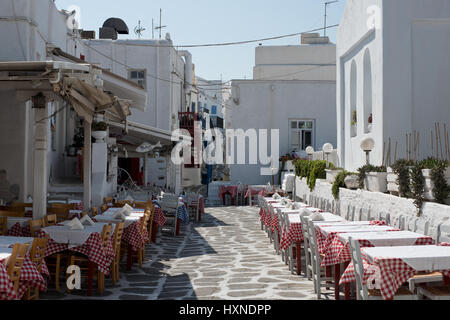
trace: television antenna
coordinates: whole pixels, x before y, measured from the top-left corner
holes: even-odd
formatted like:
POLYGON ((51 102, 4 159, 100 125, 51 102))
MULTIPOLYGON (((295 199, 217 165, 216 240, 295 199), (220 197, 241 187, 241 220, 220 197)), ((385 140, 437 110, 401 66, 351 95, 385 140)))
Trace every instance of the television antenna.
POLYGON ((325 2, 324 6, 325 6, 324 27, 324 36, 326 36, 327 22, 327 9, 329 5, 339 2, 338 0, 336 1, 331 1, 325 2))
POLYGON ((142 36, 142 33, 147 29, 142 26, 141 27, 141 22, 139 19, 138 24, 138 26, 134 28, 134 32, 138 37, 140 40, 142 36))
POLYGON ((162 30, 163 28, 167 28, 167 25, 163 26, 162 23, 162 9, 160 9, 160 21, 159 26, 158 26, 153 29, 158 30, 159 30, 159 39, 163 38, 162 37, 162 30))

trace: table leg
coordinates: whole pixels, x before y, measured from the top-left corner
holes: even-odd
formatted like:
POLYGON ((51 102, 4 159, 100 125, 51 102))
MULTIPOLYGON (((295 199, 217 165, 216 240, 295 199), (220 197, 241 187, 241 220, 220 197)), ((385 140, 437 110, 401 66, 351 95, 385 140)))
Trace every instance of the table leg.
MULTIPOLYGON (((326 277, 329 278, 332 276, 332 266, 327 266, 326 269, 326 277)), ((328 290, 330 290, 330 287, 325 288, 328 290)), ((331 282, 327 282, 328 285, 331 282)))
POLYGON ((335 300, 340 300, 340 288, 339 284, 340 278, 340 272, 341 272, 340 268, 340 264, 336 264, 334 267, 334 271, 335 273, 334 277, 335 287, 335 300))
POLYGON ((297 267, 297 275, 301 275, 301 271, 302 267, 301 262, 301 243, 302 242, 298 241, 296 243, 296 249, 297 267))
POLYGON ((91 261, 89 261, 88 268, 88 296, 92 296, 93 281, 94 271, 94 263, 91 261))
POLYGON ((152 233, 152 242, 155 243, 156 243, 157 237, 158 227, 159 227, 157 223, 155 222, 153 222, 152 233))
MULTIPOLYGON (((345 283, 344 287, 345 299, 346 300, 351 300, 350 287, 350 283, 345 283)), ((348 262, 344 264, 344 269, 346 270, 348 266, 351 263, 349 262, 348 262)))
POLYGON ((181 227, 182 220, 178 218, 176 229, 176 235, 179 236, 180 234, 180 225, 181 227))

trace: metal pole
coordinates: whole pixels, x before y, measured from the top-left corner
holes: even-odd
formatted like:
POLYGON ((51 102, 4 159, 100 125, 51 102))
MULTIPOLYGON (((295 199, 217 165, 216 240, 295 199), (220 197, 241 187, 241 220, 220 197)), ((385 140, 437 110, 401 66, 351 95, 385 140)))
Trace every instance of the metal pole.
POLYGON ((159 39, 163 38, 162 37, 162 9, 160 9, 160 26, 159 35, 159 39))

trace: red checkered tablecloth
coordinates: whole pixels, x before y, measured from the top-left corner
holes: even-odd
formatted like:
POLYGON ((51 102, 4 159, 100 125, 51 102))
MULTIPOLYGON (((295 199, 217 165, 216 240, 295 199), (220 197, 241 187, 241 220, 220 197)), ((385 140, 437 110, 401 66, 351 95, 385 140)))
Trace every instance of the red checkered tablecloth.
POLYGON ((245 198, 249 198, 251 193, 252 196, 259 195, 265 197, 266 197, 267 193, 268 192, 264 189, 260 190, 256 190, 252 188, 249 188, 246 193, 245 198))
POLYGON ((135 222, 125 229, 122 237, 122 241, 132 246, 134 252, 140 249, 143 245, 148 242, 149 238, 148 231, 144 229, 144 233, 142 236, 141 232, 142 220, 138 221, 140 222, 135 222))
MULTIPOLYGON (((36 267, 27 255, 24 261, 21 272, 19 283, 19 289, 17 293, 14 290, 13 284, 8 275, 7 270, 4 264, 0 262, 0 300, 17 300, 22 298, 29 288, 33 287, 37 287, 41 291, 45 292, 47 289, 47 285, 45 280, 42 274, 38 271, 36 267)), ((43 269, 43 273, 48 275, 48 271, 46 265, 43 269)))
POLYGON ((232 197, 232 198, 236 198, 236 197, 238 193, 238 187, 236 186, 221 186, 219 190, 219 195, 218 195, 221 200, 226 193, 230 193, 232 197))
MULTIPOLYGON (((339 238, 336 233, 328 249, 329 250, 325 250, 325 257, 322 262, 321 266, 324 267, 330 266, 346 262, 351 261, 351 254, 349 244, 348 242, 344 244, 339 238)), ((421 237, 423 238, 418 238, 414 245, 419 246, 428 245, 432 245, 435 243, 431 237, 421 237)), ((367 240, 362 239, 358 241, 361 248, 368 247, 375 247, 367 240)))
MULTIPOLYGON (((100 271, 106 275, 109 275, 110 271, 110 266, 114 258, 114 252, 113 248, 112 239, 108 242, 108 245, 105 251, 101 237, 101 234, 97 232, 91 234, 85 243, 81 246, 69 249, 67 244, 63 244, 57 243, 52 239, 50 238, 47 245, 45 253, 45 257, 48 257, 52 255, 62 251, 69 250, 80 253, 88 257, 88 259, 96 264, 99 271, 100 271)), ((42 230, 38 232, 38 237, 45 237, 46 233, 42 230)))
POLYGON ((167 218, 165 216, 163 212, 160 207, 155 207, 154 222, 156 222, 157 223, 159 227, 163 227, 166 223, 167 222, 167 218))
MULTIPOLYGON (((300 223, 291 223, 288 229, 288 230, 287 234, 283 229, 280 247, 281 250, 285 250, 289 248, 292 244, 298 241, 304 241, 303 231, 302 228, 302 224, 300 223)), ((318 243, 319 248, 324 245, 323 244, 324 239, 323 237, 318 229, 316 229, 316 236, 318 243)))

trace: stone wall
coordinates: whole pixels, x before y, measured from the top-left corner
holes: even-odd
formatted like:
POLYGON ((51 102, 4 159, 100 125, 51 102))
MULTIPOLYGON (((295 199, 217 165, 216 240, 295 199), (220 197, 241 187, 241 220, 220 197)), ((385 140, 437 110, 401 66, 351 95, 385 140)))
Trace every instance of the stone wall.
MULTIPOLYGON (((417 210, 412 200, 375 192, 371 192, 360 190, 351 190, 340 188, 340 199, 338 203, 341 212, 347 210, 349 204, 358 208, 370 209, 372 215, 383 212, 391 214, 391 223, 398 221, 401 215, 413 218, 417 218, 417 210)), ((423 208, 423 214, 421 218, 430 220, 430 234, 434 237, 437 233, 438 226, 444 222, 450 219, 450 206, 441 205, 436 203, 426 202, 423 208)), ((334 201, 331 189, 332 185, 324 180, 317 180, 315 191, 310 192, 305 179, 300 179, 296 177, 296 197, 308 201, 311 194, 322 199, 330 202, 334 201)))

